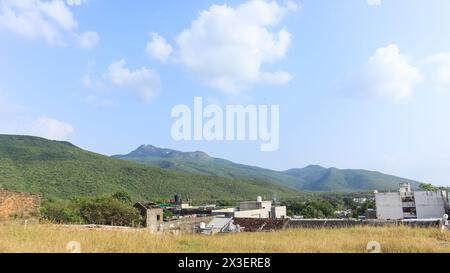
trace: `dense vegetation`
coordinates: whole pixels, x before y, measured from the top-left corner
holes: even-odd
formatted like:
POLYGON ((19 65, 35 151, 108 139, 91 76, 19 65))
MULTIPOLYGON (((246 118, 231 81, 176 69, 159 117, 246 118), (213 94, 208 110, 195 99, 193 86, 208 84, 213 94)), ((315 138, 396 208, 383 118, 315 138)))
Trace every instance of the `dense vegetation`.
POLYGON ((121 193, 110 196, 105 196, 93 198, 88 198, 74 199, 69 201, 65 200, 48 200, 43 203, 41 210, 41 218, 50 222, 60 224, 92 224, 105 225, 128 226, 140 226, 142 222, 139 212, 128 202, 129 198, 120 198, 125 195, 121 193))
POLYGON ((289 216, 295 216, 293 215, 302 216, 307 219, 316 218, 337 218, 336 212, 341 211, 351 211, 347 218, 357 218, 365 213, 369 209, 374 209, 375 205, 373 195, 365 193, 351 193, 347 194, 339 193, 331 193, 329 194, 311 194, 298 198, 285 200, 280 204, 287 206, 287 211, 289 216), (356 200, 365 200, 360 202, 356 200))
POLYGON ((363 170, 342 170, 335 168, 326 168, 319 166, 309 166, 305 168, 297 169, 293 169, 282 172, 234 163, 226 160, 211 157, 202 152, 182 152, 169 149, 164 149, 148 145, 142 145, 136 150, 126 155, 116 155, 115 157, 151 166, 156 166, 161 168, 181 171, 190 173, 212 175, 236 179, 251 180, 262 180, 304 191, 320 191, 341 192, 373 190, 397 190, 400 182, 409 182, 414 189, 420 186, 418 182, 385 174, 378 172, 363 170))
POLYGON ((104 194, 111 194, 121 191, 127 192, 133 201, 142 201, 160 199, 168 199, 176 193, 180 193, 197 201, 222 199, 231 200, 253 199, 259 195, 269 199, 275 194, 281 197, 295 197, 299 195, 297 191, 265 181, 251 180, 246 181, 221 177, 187 173, 146 166, 132 162, 105 156, 83 150, 67 142, 51 141, 37 137, 23 136, 0 135, 0 188, 29 192, 40 193, 47 199, 52 198, 68 200, 78 197, 94 197, 104 194))

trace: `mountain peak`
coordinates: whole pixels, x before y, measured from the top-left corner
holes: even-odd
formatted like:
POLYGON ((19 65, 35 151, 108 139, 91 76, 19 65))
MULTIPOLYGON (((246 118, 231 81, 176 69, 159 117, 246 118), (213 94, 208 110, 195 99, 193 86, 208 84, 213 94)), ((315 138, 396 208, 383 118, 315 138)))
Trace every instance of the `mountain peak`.
POLYGON ((309 165, 304 168, 305 169, 314 169, 321 170, 326 169, 325 167, 318 165, 309 165))
POLYGON ((200 151, 192 152, 184 152, 168 149, 164 149, 149 145, 141 145, 138 149, 128 155, 118 157, 143 164, 190 173, 219 176, 235 179, 266 181, 285 186, 298 190, 317 191, 332 191, 336 192, 357 191, 371 191, 374 189, 397 189, 399 182, 408 181, 415 187, 419 182, 365 170, 343 170, 336 168, 330 168, 317 165, 309 165, 302 168, 292 169, 281 172, 240 164, 217 158, 210 157, 205 153, 200 151))
POLYGON ((152 145, 144 145, 146 144, 140 146, 135 150, 127 155, 133 157, 148 157, 177 158, 181 158, 186 159, 190 158, 195 159, 210 159, 209 155, 204 152, 200 151, 190 152, 183 152, 170 149, 162 148, 157 147, 152 145))

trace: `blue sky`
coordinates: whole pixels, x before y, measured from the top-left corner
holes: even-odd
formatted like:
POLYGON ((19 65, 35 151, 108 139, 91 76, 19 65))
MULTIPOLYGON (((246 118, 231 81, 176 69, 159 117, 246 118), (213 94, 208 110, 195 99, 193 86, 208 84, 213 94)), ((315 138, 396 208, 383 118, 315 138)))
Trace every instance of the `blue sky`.
POLYGON ((211 155, 243 163, 281 170, 313 164, 330 167, 371 169, 441 185, 450 185, 450 122, 450 2, 446 0, 419 0, 277 1, 144 1, 88 0, 49 1, 39 0, 0 0, 0 133, 32 134, 54 139, 68 140, 83 148, 108 155, 129 152, 144 143, 186 151, 203 150, 211 155), (173 141, 169 131, 174 121, 169 113, 176 104, 192 105, 195 95, 220 105, 237 104, 280 104, 280 146, 277 152, 260 152, 259 142, 239 142, 173 141))

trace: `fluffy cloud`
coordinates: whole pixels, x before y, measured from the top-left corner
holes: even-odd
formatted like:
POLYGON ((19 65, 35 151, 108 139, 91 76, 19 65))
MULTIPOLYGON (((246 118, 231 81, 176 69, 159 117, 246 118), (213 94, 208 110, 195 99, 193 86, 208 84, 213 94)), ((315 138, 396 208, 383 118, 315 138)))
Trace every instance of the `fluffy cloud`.
POLYGON ((74 128, 70 124, 54 119, 47 117, 42 117, 37 120, 34 123, 31 130, 32 134, 38 136, 53 140, 67 140, 67 137, 74 132, 74 128))
POLYGON ((165 38, 160 36, 158 33, 152 31, 151 36, 151 41, 147 43, 146 49, 146 53, 151 57, 160 61, 164 63, 166 63, 168 58, 171 54, 173 50, 172 45, 168 44, 165 38))
MULTIPOLYGON (((23 37, 30 39, 42 38, 48 43, 56 45, 64 45, 66 36, 74 37, 78 40, 80 36, 83 42, 94 36, 92 31, 80 34, 78 32, 78 23, 75 19, 71 11, 64 1, 60 0, 53 0, 49 1, 39 0, 0 0, 0 29, 7 29, 23 37)), ((75 5, 78 1, 72 0, 69 5, 75 5)))
POLYGON ((142 99, 146 101, 150 100, 157 92, 160 87, 160 79, 159 75, 156 71, 143 67, 134 71, 132 71, 125 67, 126 61, 122 59, 118 61, 111 64, 108 68, 108 73, 107 75, 110 81, 115 85, 122 88, 126 88, 132 90, 142 99))
POLYGON ((74 131, 73 125, 51 118, 44 116, 37 119, 32 113, 32 109, 27 106, 18 103, 13 100, 5 93, 0 90, 0 133, 7 134, 34 135, 55 140, 66 140, 74 131))
MULTIPOLYGON (((291 75, 285 71, 266 71, 262 69, 263 65, 269 65, 285 57, 291 42, 291 34, 284 28, 275 29, 282 21, 288 12, 293 11, 299 8, 295 3, 288 1, 283 6, 274 1, 252 0, 232 8, 227 5, 213 5, 207 10, 202 11, 197 19, 192 22, 190 27, 181 32, 176 38, 177 48, 174 60, 184 66, 191 72, 213 87, 228 93, 236 94, 254 84, 262 83, 285 84, 291 79, 291 75)), ((158 36, 154 36, 151 52, 153 56, 162 56, 163 61, 170 51, 165 41, 158 36)))
POLYGON ((421 71, 417 68, 411 65, 406 57, 400 53, 399 48, 394 43, 385 47, 377 49, 375 53, 368 61, 359 73, 357 73, 351 76, 351 85, 359 91, 364 91, 372 95, 376 95, 396 99, 402 99, 408 97, 413 91, 413 87, 417 84, 423 81, 424 78, 421 71))
POLYGON ((366 0, 367 4, 373 6, 373 5, 377 6, 381 5, 382 1, 380 0, 366 0))

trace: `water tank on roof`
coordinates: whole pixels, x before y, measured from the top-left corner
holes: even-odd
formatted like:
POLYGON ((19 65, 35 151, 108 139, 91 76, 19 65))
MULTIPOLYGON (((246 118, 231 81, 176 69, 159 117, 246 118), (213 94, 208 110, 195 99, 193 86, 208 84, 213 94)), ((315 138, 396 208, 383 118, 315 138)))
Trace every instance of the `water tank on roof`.
POLYGON ((399 185, 401 193, 402 192, 411 192, 411 185, 408 183, 400 183, 399 185))
POLYGON ((257 197, 257 202, 262 202, 262 197, 260 196, 257 197))
POLYGON ((200 225, 200 229, 205 229, 206 227, 206 223, 205 222, 201 222, 200 225))

